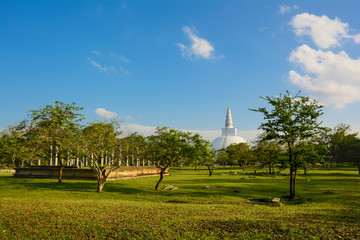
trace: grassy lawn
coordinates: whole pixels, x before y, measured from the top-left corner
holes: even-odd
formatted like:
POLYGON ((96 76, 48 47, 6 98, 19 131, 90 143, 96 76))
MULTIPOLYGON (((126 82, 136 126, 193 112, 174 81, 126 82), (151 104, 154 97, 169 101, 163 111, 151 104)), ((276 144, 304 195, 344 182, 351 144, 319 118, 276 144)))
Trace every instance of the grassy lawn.
MULTIPOLYGON (((283 196, 288 194, 289 178, 283 174, 276 177, 269 175, 252 177, 242 174, 242 170, 235 168, 223 168, 215 170, 214 176, 209 177, 207 170, 180 169, 170 169, 170 176, 165 176, 161 186, 172 185, 180 189, 176 191, 165 190, 153 191, 158 178, 154 177, 109 181, 105 185, 103 193, 96 193, 96 181, 64 180, 64 184, 57 184, 56 180, 44 179, 27 179, 13 178, 11 173, 0 173, 0 239, 179 239, 360 239, 360 178, 356 168, 344 167, 327 170, 321 168, 312 170, 306 175, 300 174, 297 179, 297 200, 287 201, 283 196), (254 203, 255 198, 281 197, 282 207, 271 207, 254 203), (230 174, 235 171, 239 174, 230 174)), ((250 173, 254 169, 248 169, 250 173)))

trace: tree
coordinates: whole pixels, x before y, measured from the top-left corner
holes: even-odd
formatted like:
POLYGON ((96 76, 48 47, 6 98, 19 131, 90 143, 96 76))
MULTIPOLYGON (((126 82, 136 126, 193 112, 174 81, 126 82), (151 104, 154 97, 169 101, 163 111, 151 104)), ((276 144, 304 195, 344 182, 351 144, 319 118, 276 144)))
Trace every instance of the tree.
POLYGON ((3 159, 7 159, 7 162, 11 162, 14 168, 17 167, 18 163, 21 161, 23 167, 24 162, 26 159, 28 150, 25 144, 26 139, 25 138, 23 132, 17 127, 19 126, 8 126, 3 132, 2 130, 1 143, 1 153, 0 153, 3 159))
POLYGON ((155 187, 155 190, 158 190, 160 184, 163 178, 164 174, 171 164, 177 163, 183 159, 192 159, 201 155, 198 151, 200 151, 200 145, 202 146, 201 150, 206 147, 206 144, 202 145, 197 143, 202 141, 200 135, 196 134, 192 136, 191 133, 165 127, 157 127, 155 131, 155 135, 148 136, 149 151, 149 155, 156 167, 160 168, 160 178, 155 187))
POLYGON ((299 91, 295 96, 291 96, 291 92, 287 91, 283 96, 281 93, 279 97, 260 97, 273 107, 270 111, 264 107, 256 109, 249 109, 253 111, 263 113, 265 122, 261 123, 259 129, 263 129, 266 134, 265 140, 277 140, 281 144, 285 144, 287 151, 287 162, 290 168, 290 199, 294 199, 296 191, 295 191, 297 171, 302 164, 303 159, 299 159, 295 153, 297 144, 298 144, 312 137, 320 126, 321 122, 318 122, 318 118, 323 114, 321 105, 318 105, 316 100, 311 101, 308 97, 301 96, 299 91))
POLYGON ((75 102, 70 104, 66 104, 59 101, 55 101, 55 105, 47 105, 44 107, 40 106, 39 110, 30 110, 28 115, 30 118, 30 128, 32 132, 32 137, 37 140, 37 145, 41 146, 41 150, 48 159, 59 157, 60 158, 59 162, 60 166, 58 183, 62 183, 62 172, 65 164, 69 161, 69 153, 70 149, 68 148, 72 144, 68 144, 74 131, 80 128, 79 122, 84 119, 83 114, 76 113, 84 108, 77 107, 75 102), (63 162, 63 159, 68 159, 67 161, 63 162))
POLYGON ((126 163, 128 164, 128 161, 131 157, 132 161, 135 159, 135 164, 136 166, 141 165, 140 162, 142 159, 144 165, 145 158, 147 154, 148 147, 147 146, 146 138, 140 134, 136 132, 135 133, 131 133, 130 135, 120 139, 121 145, 122 154, 125 159, 126 159, 126 163))
POLYGON ((225 151, 227 152, 228 157, 230 160, 234 165, 238 165, 242 167, 245 172, 246 168, 246 167, 252 159, 253 155, 252 156, 252 151, 250 145, 247 143, 239 143, 237 144, 232 144, 227 147, 225 151))
POLYGON ((203 165, 207 166, 209 172, 209 176, 212 176, 214 171, 214 163, 215 151, 210 148, 211 144, 209 141, 202 139, 201 135, 197 133, 191 137, 192 142, 191 147, 192 145, 192 149, 190 157, 190 162, 195 162, 196 164, 203 165))
POLYGON ((275 141, 265 140, 262 138, 266 136, 265 135, 261 135, 258 140, 255 146, 254 147, 254 156, 259 163, 260 161, 261 167, 268 166, 270 175, 274 170, 274 166, 280 161, 283 154, 283 150, 279 144, 275 141))
POLYGON ((225 148, 223 148, 216 151, 216 156, 215 161, 217 164, 224 165, 229 165, 229 158, 228 153, 227 153, 225 148))
POLYGON ((357 134, 349 134, 344 137, 343 141, 339 144, 337 151, 338 162, 339 161, 351 163, 357 165, 359 174, 360 174, 360 140, 357 136, 357 134))
POLYGON ((98 184, 97 192, 102 192, 104 186, 107 179, 111 172, 112 172, 121 166, 120 140, 116 137, 121 133, 117 129, 119 128, 119 124, 114 121, 110 122, 95 122, 91 123, 83 129, 81 137, 82 147, 82 154, 86 157, 90 164, 91 169, 95 172, 97 178, 98 184))
POLYGON ((327 155, 328 153, 328 148, 324 145, 313 142, 311 138, 310 140, 306 141, 303 141, 297 144, 295 149, 294 152, 295 159, 298 159, 299 164, 300 163, 299 167, 303 168, 304 169, 304 173, 306 176, 310 164, 320 163, 324 163, 327 155))

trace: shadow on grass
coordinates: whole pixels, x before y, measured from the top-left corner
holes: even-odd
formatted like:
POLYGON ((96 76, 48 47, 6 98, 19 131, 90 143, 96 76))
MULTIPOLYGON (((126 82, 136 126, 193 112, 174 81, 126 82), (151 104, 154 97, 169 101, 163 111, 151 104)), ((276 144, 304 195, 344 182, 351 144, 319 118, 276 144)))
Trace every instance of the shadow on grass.
MULTIPOLYGON (((0 188, 6 189, 7 187, 11 186, 12 188, 30 190, 34 191, 39 190, 49 190, 63 192, 97 192, 97 181, 85 180, 63 180, 63 183, 58 183, 56 179, 45 179, 23 178, 14 178, 11 176, 0 176, 0 188)), ((138 190, 140 189, 124 187, 123 184, 113 184, 113 181, 106 181, 103 192, 114 192, 124 194, 134 194, 144 191, 138 190)))

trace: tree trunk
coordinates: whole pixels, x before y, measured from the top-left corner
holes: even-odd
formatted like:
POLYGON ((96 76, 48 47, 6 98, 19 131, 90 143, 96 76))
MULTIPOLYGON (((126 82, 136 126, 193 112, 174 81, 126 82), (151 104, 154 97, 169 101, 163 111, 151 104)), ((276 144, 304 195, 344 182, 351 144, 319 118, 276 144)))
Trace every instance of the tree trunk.
POLYGON ((304 168, 304 175, 307 175, 307 170, 308 169, 304 168))
POLYGON ((16 159, 15 155, 12 155, 12 157, 13 167, 16 168, 16 159))
POLYGON ((273 173, 272 172, 271 162, 270 164, 269 162, 269 174, 273 173))
POLYGON ((99 179, 101 180, 98 180, 98 187, 97 192, 102 192, 103 188, 105 184, 105 180, 104 182, 103 179, 99 179))
POLYGON ((214 166, 208 166, 209 174, 209 176, 212 176, 214 171, 214 166))
POLYGON ((155 190, 158 190, 161 180, 162 182, 163 176, 165 169, 161 168, 160 174, 160 178, 155 187, 155 190))
POLYGON ((106 170, 102 170, 100 174, 101 174, 98 178, 98 188, 97 192, 102 192, 104 186, 107 178, 106 174, 106 170))
POLYGON ((357 163, 358 169, 359 175, 360 173, 360 162, 359 159, 357 163))
POLYGON ((290 170, 290 200, 294 199, 296 194, 294 193, 296 193, 295 189, 296 185, 296 177, 297 173, 296 175, 297 169, 295 168, 294 170, 294 167, 291 167, 290 170))
POLYGON ((296 196, 294 194, 293 183, 293 179, 294 181, 293 177, 294 173, 293 174, 293 169, 294 168, 290 167, 290 199, 292 199, 296 196))
POLYGON ((62 183, 63 168, 64 168, 63 164, 61 162, 60 165, 59 176, 58 183, 62 183))

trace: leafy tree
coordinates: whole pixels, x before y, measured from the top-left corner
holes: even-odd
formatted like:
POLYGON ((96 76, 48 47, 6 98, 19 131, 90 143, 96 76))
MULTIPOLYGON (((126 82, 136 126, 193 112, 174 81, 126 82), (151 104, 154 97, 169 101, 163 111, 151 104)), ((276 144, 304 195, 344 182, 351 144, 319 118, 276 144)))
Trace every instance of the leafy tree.
POLYGON ((225 151, 227 152, 228 158, 234 165, 238 165, 242 167, 244 171, 246 170, 246 166, 249 164, 253 157, 252 152, 252 150, 249 144, 247 143, 240 143, 236 144, 232 144, 227 147, 225 151))
POLYGON ((263 135, 261 136, 260 136, 255 146, 254 147, 254 158, 261 163, 261 167, 268 166, 270 175, 273 171, 274 173, 274 168, 277 163, 279 163, 283 155, 283 150, 281 146, 275 141, 265 140, 261 139, 266 136, 263 135))
POLYGON ((156 167, 160 168, 160 178, 155 187, 155 190, 158 190, 160 184, 163 178, 165 171, 169 168, 171 164, 177 163, 183 159, 192 159, 201 155, 198 151, 200 151, 199 147, 200 145, 205 148, 207 144, 201 145, 196 142, 201 142, 200 135, 196 134, 192 136, 191 133, 173 129, 166 127, 157 127, 155 134, 148 137, 149 151, 149 155, 156 167))
POLYGON ((222 165, 228 165, 229 163, 229 158, 228 153, 227 153, 225 148, 223 148, 216 151, 215 163, 222 165))
POLYGON ((293 97, 288 90, 283 96, 281 93, 279 97, 260 97, 268 102, 273 109, 269 110, 264 107, 256 109, 250 109, 250 110, 263 113, 265 122, 261 123, 259 128, 265 131, 266 135, 265 140, 277 140, 281 144, 285 144, 287 151, 287 162, 290 168, 290 199, 294 199, 296 191, 295 191, 297 171, 303 164, 304 158, 299 159, 295 153, 297 144, 298 144, 312 137, 319 128, 321 123, 318 122, 318 118, 323 114, 321 105, 318 105, 316 100, 311 101, 308 97, 301 96, 299 92, 293 97))
POLYGON ((98 184, 98 192, 102 192, 104 186, 110 173, 120 167, 121 165, 120 140, 116 137, 121 133, 117 129, 119 128, 119 124, 113 121, 111 122, 95 122, 91 123, 83 129, 82 134, 81 140, 82 146, 82 152, 84 156, 88 159, 91 169, 95 172, 97 178, 98 184))
POLYGON ((0 153, 3 159, 7 159, 7 162, 11 162, 13 166, 13 167, 17 167, 18 163, 18 162, 22 162, 21 166, 23 166, 28 150, 26 147, 25 142, 26 140, 22 131, 19 130, 17 126, 9 126, 2 132, 1 141, 1 153, 0 153))
POLYGON ((313 139, 313 142, 320 146, 329 148, 328 149, 328 153, 325 159, 324 159, 327 166, 333 166, 334 163, 340 163, 338 156, 338 152, 339 147, 343 142, 346 136, 350 134, 351 128, 350 126, 342 123, 333 128, 334 129, 328 128, 324 128, 319 130, 319 131, 313 139))
POLYGON ((30 119, 30 127, 32 135, 37 141, 37 145, 41 146, 41 150, 45 156, 49 159, 56 157, 60 158, 59 162, 60 166, 58 183, 62 183, 62 172, 65 164, 69 161, 69 147, 73 146, 69 143, 74 131, 80 128, 79 122, 84 119, 83 114, 76 113, 84 108, 76 107, 75 103, 66 104, 56 100, 54 105, 47 105, 44 107, 40 106, 39 110, 30 110, 28 115, 30 119), (67 161, 63 162, 63 159, 68 159, 67 161))
POLYGON ((211 149, 211 144, 209 141, 202 139, 201 135, 197 133, 191 137, 192 143, 192 149, 190 157, 190 161, 194 162, 199 165, 203 165, 207 166, 209 172, 209 176, 212 176, 214 171, 214 163, 215 154, 214 150, 211 149))
POLYGON ((306 176, 310 164, 320 163, 324 163, 325 160, 328 153, 328 149, 325 145, 319 144, 314 143, 313 141, 309 140, 310 141, 305 141, 298 143, 294 151, 294 158, 299 160, 300 166, 304 169, 304 173, 306 176))
POLYGON ((357 134, 350 134, 345 136, 343 140, 339 145, 337 151, 338 162, 339 161, 351 163, 357 165, 359 174, 360 174, 360 140, 357 136, 357 134))
POLYGON ((131 133, 130 135, 120 139, 121 144, 122 148, 122 154, 125 159, 127 159, 127 161, 131 158, 132 160, 136 159, 136 163, 140 165, 139 161, 143 160, 143 164, 144 166, 145 157, 147 156, 147 152, 148 148, 147 145, 146 138, 140 134, 136 132, 135 133, 131 133))

